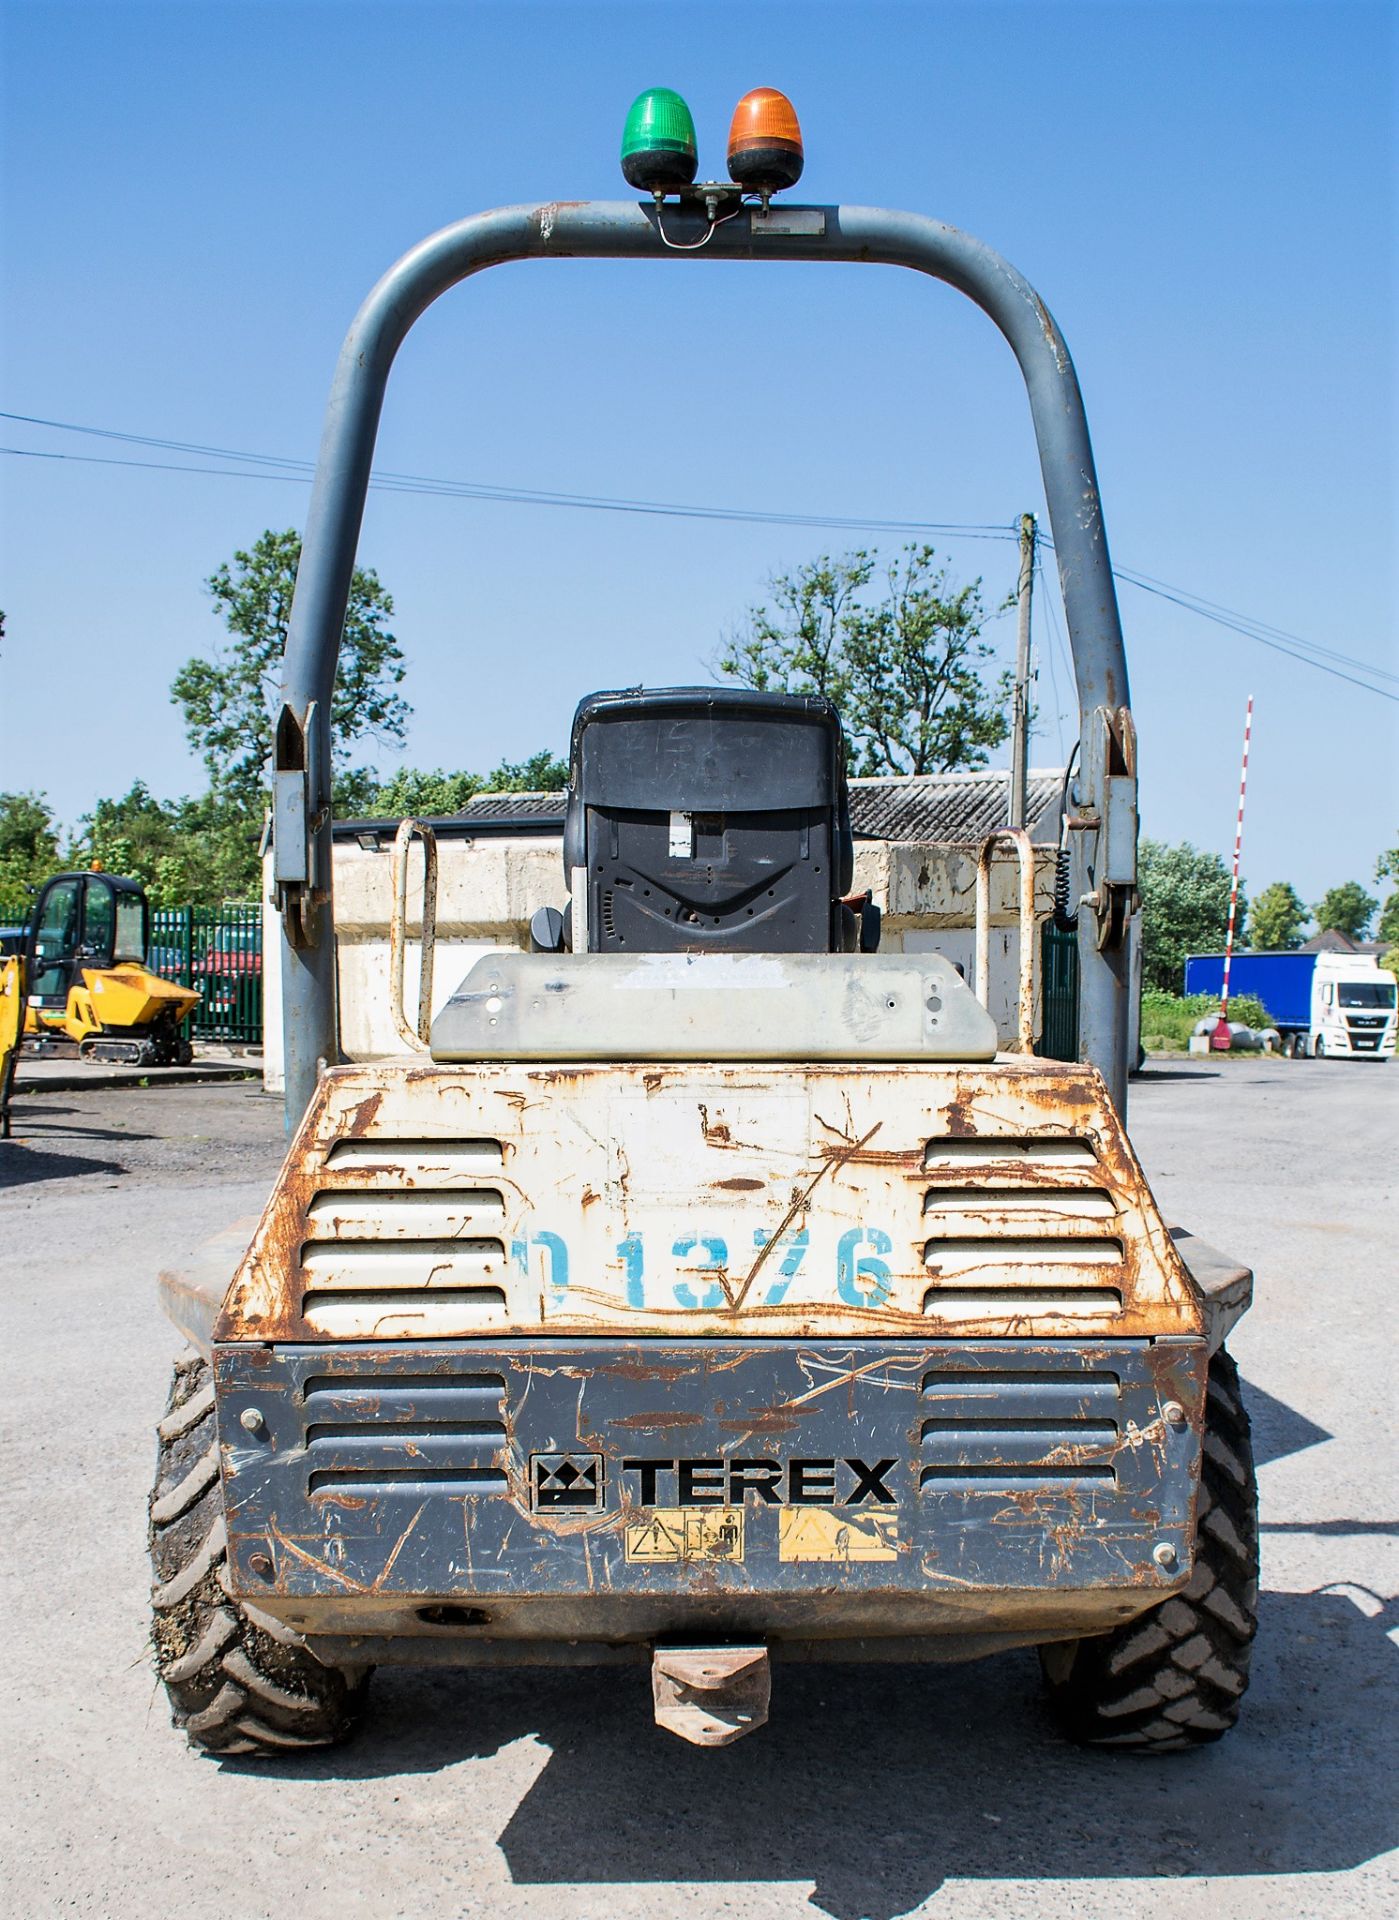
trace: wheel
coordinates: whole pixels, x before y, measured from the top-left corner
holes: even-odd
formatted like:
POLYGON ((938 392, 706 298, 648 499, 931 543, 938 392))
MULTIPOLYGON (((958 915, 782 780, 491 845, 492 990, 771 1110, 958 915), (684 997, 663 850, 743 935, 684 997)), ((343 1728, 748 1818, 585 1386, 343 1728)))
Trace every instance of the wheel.
POLYGON ((182 1036, 176 1045, 175 1054, 175 1064, 182 1067, 186 1067, 192 1064, 194 1055, 192 1046, 188 1040, 182 1036))
POLYGON ((1153 1752, 1182 1750, 1215 1741, 1234 1725, 1247 1684, 1257 1605, 1257 1492, 1248 1421, 1233 1360, 1221 1349, 1210 1362, 1193 1572, 1187 1587, 1157 1608, 1104 1635, 1040 1649, 1051 1709, 1063 1729, 1079 1743, 1153 1752))
POLYGON ((354 1731, 362 1712, 370 1670, 345 1671, 323 1665, 300 1638, 271 1617, 231 1599, 225 1590, 226 1544, 211 1370, 207 1361, 192 1353, 176 1363, 167 1412, 158 1427, 157 1473, 149 1511, 149 1544, 154 1576, 152 1643, 158 1673, 166 1688, 174 1720, 194 1747, 215 1754, 272 1757, 337 1743, 354 1731))
POLYGON ((1313 1042, 1312 1057, 1316 1059, 1326 1058, 1326 1049, 1323 1035, 1318 1034, 1313 1042))

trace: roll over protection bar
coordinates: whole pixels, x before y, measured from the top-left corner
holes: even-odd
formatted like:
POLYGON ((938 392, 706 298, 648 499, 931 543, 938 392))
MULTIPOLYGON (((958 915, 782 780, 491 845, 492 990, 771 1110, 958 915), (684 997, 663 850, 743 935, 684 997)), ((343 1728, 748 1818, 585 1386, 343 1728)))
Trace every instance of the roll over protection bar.
POLYGON ((1135 900, 1136 764, 1124 647, 1089 435, 1077 378, 1063 337, 1038 294, 1007 261, 974 237, 926 216, 876 208, 774 204, 768 211, 746 206, 715 229, 695 203, 555 202, 485 212, 443 229, 406 254, 373 289, 351 325, 332 382, 292 608, 274 753, 274 873, 281 924, 287 1130, 299 1124, 323 1066, 339 1059, 331 851, 331 696, 384 391, 399 344, 427 307, 454 284, 487 267, 532 258, 754 259, 889 264, 923 272, 963 292, 993 319, 1016 355, 1029 396, 1074 663, 1083 754, 1073 813, 1084 909, 1079 915, 1079 1054, 1100 1069, 1119 1108, 1125 1108, 1127 1076, 1127 923, 1135 900))

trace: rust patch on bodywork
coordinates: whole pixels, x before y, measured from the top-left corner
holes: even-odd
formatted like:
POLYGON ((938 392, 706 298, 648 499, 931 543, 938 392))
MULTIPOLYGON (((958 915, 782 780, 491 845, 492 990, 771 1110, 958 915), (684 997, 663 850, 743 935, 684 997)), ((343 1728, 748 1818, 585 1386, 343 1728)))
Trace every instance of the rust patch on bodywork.
POLYGON ((369 1094, 350 1109, 345 1118, 343 1130, 345 1138, 360 1139, 370 1137, 382 1103, 382 1089, 369 1094))
POLYGON ((616 1417, 610 1422, 611 1426, 627 1430, 640 1429, 658 1431, 678 1430, 702 1426, 706 1423, 703 1415, 668 1411, 658 1411, 616 1417))

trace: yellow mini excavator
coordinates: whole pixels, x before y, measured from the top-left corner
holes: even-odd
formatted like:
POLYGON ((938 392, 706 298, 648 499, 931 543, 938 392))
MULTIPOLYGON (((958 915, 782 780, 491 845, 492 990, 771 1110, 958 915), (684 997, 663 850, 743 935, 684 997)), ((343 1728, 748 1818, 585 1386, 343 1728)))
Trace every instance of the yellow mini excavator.
POLYGON ((139 882, 97 871, 61 873, 45 883, 31 918, 24 957, 24 1033, 28 1036, 63 1036, 77 1044, 80 1057, 142 1066, 187 1065, 193 1059, 187 1023, 200 998, 198 991, 166 980, 146 967, 150 908, 139 882))

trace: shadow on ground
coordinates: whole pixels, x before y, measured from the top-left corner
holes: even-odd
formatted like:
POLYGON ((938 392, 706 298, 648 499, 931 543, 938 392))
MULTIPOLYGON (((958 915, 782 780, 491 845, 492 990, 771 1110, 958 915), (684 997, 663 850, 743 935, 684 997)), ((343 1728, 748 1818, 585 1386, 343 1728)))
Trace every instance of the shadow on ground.
POLYGON ((121 1176, 127 1169, 115 1161, 101 1160, 60 1151, 56 1152, 32 1146, 17 1138, 0 1141, 0 1190, 25 1186, 47 1180, 75 1178, 94 1175, 121 1176))
POLYGON ((72 1110, 46 1108, 42 1120, 27 1112, 22 1121, 17 1120, 15 1137, 23 1144, 49 1139, 60 1142, 72 1139, 100 1139, 120 1142, 160 1140, 162 1135, 127 1126, 113 1127, 87 1126, 51 1118, 56 1113, 72 1110))
POLYGON ((1240 1729, 1219 1745, 1183 1756, 1143 1760, 1076 1750, 1062 1741, 1042 1710, 1035 1657, 1014 1654, 962 1668, 776 1668, 771 1725, 733 1748, 708 1753, 690 1748, 652 1727, 646 1668, 525 1673, 394 1671, 377 1676, 368 1730, 354 1745, 296 1770, 330 1779, 372 1778, 439 1769, 532 1735, 550 1754, 498 1841, 516 1884, 531 1886, 810 1883, 813 1908, 835 1920, 891 1920, 919 1906, 948 1878, 1082 1879, 1331 1872, 1357 1866, 1399 1841, 1390 1731, 1395 1721, 1395 1650, 1384 1634, 1394 1621, 1340 1593, 1266 1594, 1255 1683, 1240 1729))
POLYGON ((1242 1385, 1251 1428, 1255 1463, 1260 1468, 1331 1439, 1332 1434, 1283 1401, 1270 1394, 1252 1382, 1245 1380, 1242 1385))
POLYGON ((1220 1069, 1181 1067, 1175 1068, 1158 1066, 1152 1062, 1131 1075, 1133 1080, 1160 1082, 1188 1080, 1192 1081, 1220 1077, 1220 1069))

